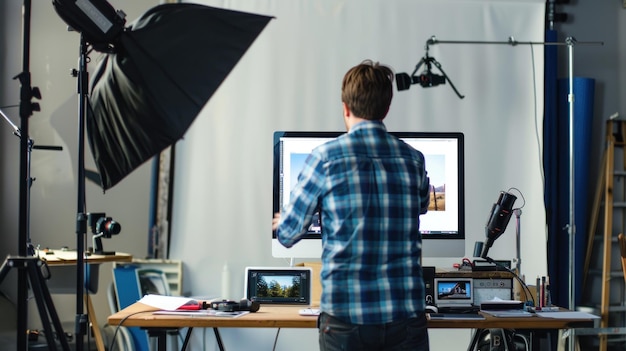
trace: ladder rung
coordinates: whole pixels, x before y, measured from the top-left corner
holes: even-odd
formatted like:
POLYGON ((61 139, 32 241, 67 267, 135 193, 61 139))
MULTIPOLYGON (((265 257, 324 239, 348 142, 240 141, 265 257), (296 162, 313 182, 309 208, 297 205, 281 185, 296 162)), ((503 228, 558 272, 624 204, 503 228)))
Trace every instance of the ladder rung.
MULTIPOLYGON (((604 236, 602 235, 595 235, 594 238, 595 241, 602 241, 604 240, 604 236)), ((617 243, 617 239, 614 235, 612 238, 611 236, 611 243, 617 243)))
MULTIPOLYGON (((612 278, 622 278, 623 280, 623 271, 621 270, 611 270, 609 273, 609 277, 612 278)), ((589 269, 588 272, 589 275, 600 276, 603 274, 602 269, 589 269)))
POLYGON ((622 327, 615 327, 613 328, 609 327, 607 328, 576 328, 574 332, 576 336, 583 335, 596 335, 600 334, 613 335, 626 335, 626 328, 622 327))

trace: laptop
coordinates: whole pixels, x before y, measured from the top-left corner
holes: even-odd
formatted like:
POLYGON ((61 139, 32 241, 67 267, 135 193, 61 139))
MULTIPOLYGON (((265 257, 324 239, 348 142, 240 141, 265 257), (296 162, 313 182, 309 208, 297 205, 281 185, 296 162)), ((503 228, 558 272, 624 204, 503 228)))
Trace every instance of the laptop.
POLYGON ((440 277, 434 279, 435 300, 434 301, 437 308, 440 313, 456 313, 477 312, 480 308, 474 305, 473 288, 473 278, 447 277, 440 277))

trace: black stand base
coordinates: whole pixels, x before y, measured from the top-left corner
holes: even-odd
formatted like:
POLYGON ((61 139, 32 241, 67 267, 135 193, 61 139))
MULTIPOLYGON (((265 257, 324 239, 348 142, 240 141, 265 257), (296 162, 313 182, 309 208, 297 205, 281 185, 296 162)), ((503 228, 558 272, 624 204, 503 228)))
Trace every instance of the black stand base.
MULTIPOLYGON (((63 351, 69 351, 70 348, 54 305, 40 268, 46 263, 37 257, 14 257, 8 256, 0 268, 0 284, 4 279, 12 267, 25 271, 35 298, 44 330, 49 350, 53 351, 57 351, 57 345, 54 338, 55 334, 61 345, 63 351), (54 329, 52 327, 53 323, 54 329)), ((27 338, 26 330, 21 330, 17 329, 17 338, 27 338)))

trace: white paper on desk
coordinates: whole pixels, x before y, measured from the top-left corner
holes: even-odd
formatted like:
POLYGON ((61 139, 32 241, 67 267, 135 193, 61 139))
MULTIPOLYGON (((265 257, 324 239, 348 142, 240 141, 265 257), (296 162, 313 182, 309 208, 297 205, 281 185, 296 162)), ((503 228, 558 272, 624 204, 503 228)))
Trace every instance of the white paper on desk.
POLYGON ((54 250, 52 254, 44 253, 40 253, 39 255, 40 257, 45 259, 47 257, 51 258, 55 258, 59 260, 77 260, 78 256, 77 251, 54 250))
POLYGON ((537 315, 541 317, 559 319, 599 319, 600 317, 589 313, 576 311, 555 311, 553 312, 536 312, 537 315))
POLYGON ((145 296, 138 301, 144 304, 164 310, 174 311, 185 304, 193 300, 193 299, 185 297, 169 296, 160 295, 154 294, 150 294, 145 296))
POLYGON ((206 310, 184 310, 168 311, 164 310, 160 311, 154 311, 153 314, 160 315, 175 315, 190 316, 205 317, 209 316, 214 317, 220 317, 235 318, 251 313, 248 311, 233 311, 231 312, 208 309, 206 310))

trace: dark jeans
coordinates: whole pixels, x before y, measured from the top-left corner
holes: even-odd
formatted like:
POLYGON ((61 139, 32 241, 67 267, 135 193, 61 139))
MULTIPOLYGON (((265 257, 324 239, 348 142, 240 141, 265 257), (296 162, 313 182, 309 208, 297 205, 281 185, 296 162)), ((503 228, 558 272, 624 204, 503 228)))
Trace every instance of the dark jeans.
POLYGON ((376 350, 397 351, 403 350, 420 351, 429 351, 429 343, 426 316, 422 313, 419 317, 381 325, 357 325, 344 322, 323 312, 318 318, 319 340, 320 351, 372 351, 376 350))

